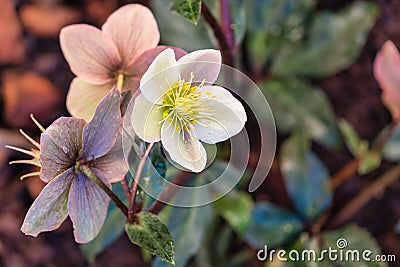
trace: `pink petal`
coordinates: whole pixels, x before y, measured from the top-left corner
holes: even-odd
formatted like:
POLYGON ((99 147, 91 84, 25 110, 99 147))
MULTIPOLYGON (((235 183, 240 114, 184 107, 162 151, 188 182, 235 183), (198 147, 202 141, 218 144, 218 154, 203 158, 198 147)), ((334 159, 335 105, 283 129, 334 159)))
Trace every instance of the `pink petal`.
POLYGON ((129 65, 127 71, 129 76, 137 77, 141 78, 142 76, 146 71, 157 56, 164 50, 169 48, 173 50, 175 54, 175 58, 177 58, 178 59, 187 54, 187 52, 179 48, 167 46, 157 46, 157 47, 149 49, 143 53, 132 62, 129 65))
POLYGON ((40 141, 41 149, 40 154, 41 170, 40 177, 43 181, 48 182, 69 168, 75 165, 75 161, 82 146, 82 131, 85 123, 83 119, 61 117, 52 123, 41 136, 40 141))
POLYGON ((62 29, 60 35, 60 44, 64 55, 73 73, 81 79, 89 83, 98 84, 103 84, 112 80, 115 71, 121 64, 121 60, 117 49, 112 40, 107 37, 98 29, 92 26, 84 24, 79 24, 77 25, 71 25, 62 29))
POLYGON ((107 94, 97 107, 92 120, 84 126, 83 133, 82 154, 80 158, 85 159, 97 158, 104 155, 114 146, 121 124, 120 101, 120 95, 117 89, 113 89, 107 94))
POLYGON ((198 50, 190 53, 180 58, 177 62, 180 67, 181 78, 188 82, 191 78, 191 73, 195 74, 194 75, 193 82, 202 82, 203 80, 208 84, 213 84, 216 80, 219 74, 221 68, 221 64, 222 60, 220 51, 212 49, 206 49, 204 50, 198 50))
POLYGON ((128 171, 128 166, 125 160, 122 144, 122 139, 120 134, 118 137, 113 148, 104 156, 97 159, 94 163, 94 168, 98 169, 98 171, 103 173, 106 180, 111 183, 114 183, 122 180, 125 176, 128 171))
POLYGON ((31 206, 24 220, 21 230, 24 234, 35 236, 42 232, 56 230, 66 218, 68 214, 67 203, 69 188, 74 175, 72 167, 55 178, 47 184, 31 206))
POLYGON ((378 53, 375 59, 374 66, 374 73, 375 77, 383 91, 382 99, 385 104, 390 111, 394 120, 396 121, 400 120, 400 56, 398 51, 395 45, 391 41, 387 41, 382 47, 378 53))
POLYGON ((118 50, 123 62, 123 66, 127 66, 132 61, 149 48, 155 47, 158 43, 160 37, 156 21, 151 11, 145 6, 137 4, 130 4, 122 7, 112 13, 102 27, 103 32, 112 39, 118 49, 118 50))
MULTIPOLYGON (((110 199, 106 193, 97 185, 83 174, 79 171, 77 176, 72 182, 68 199, 68 213, 73 223, 75 240, 79 243, 85 243, 89 242, 97 236, 103 225, 105 220, 110 199)), ((102 174, 92 170, 95 175, 96 175, 105 182, 107 186, 111 188, 111 185, 101 176, 102 174)))
POLYGON ((82 118, 87 122, 91 120, 94 114, 96 108, 99 103, 107 94, 111 90, 113 86, 110 82, 102 85, 96 85, 87 83, 83 81, 76 77, 71 83, 67 97, 66 101, 66 105, 68 110, 71 115, 75 117, 82 118))

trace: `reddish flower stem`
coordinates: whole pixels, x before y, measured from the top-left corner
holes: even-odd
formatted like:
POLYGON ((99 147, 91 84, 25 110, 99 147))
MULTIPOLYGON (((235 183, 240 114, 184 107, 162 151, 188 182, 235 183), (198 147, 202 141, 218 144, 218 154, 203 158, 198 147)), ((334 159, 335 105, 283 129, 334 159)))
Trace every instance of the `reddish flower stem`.
POLYGON ((149 155, 154 144, 155 143, 149 143, 144 154, 141 158, 138 164, 138 165, 134 178, 132 187, 130 191, 129 207, 128 214, 128 222, 133 224, 135 218, 134 214, 135 208, 135 199, 137 194, 139 183, 140 178, 142 174, 146 161, 149 155))
POLYGON ((234 62, 233 55, 231 48, 225 35, 224 31, 221 27, 216 19, 208 8, 204 2, 202 2, 201 7, 201 11, 203 15, 203 16, 212 29, 216 38, 222 53, 223 63, 227 65, 233 66, 234 62))

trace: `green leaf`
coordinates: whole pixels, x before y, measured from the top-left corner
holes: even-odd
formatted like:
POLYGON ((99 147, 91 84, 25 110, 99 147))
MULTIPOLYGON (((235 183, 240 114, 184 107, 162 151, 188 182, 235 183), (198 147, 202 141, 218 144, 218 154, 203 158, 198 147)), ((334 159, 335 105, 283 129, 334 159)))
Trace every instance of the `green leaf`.
POLYGON ((189 22, 175 12, 171 12, 166 6, 165 0, 152 0, 152 9, 158 24, 161 36, 161 44, 174 46, 190 51, 208 48, 214 47, 210 39, 204 20, 200 18, 197 26, 189 22))
MULTIPOLYGON (((90 263, 94 263, 96 256, 103 252, 104 250, 120 237, 123 232, 126 219, 122 212, 117 208, 113 202, 111 202, 108 211, 106 219, 102 228, 96 238, 90 242, 79 246, 86 260, 90 263)), ((117 184, 113 184, 113 189, 114 193, 118 195, 120 199, 126 202, 126 198, 123 191, 122 187, 120 183, 115 183, 117 184)))
POLYGON ((172 4, 171 10, 175 11, 186 19, 193 23, 193 24, 197 25, 200 16, 202 0, 173 0, 173 6, 172 4))
POLYGON ((285 45, 275 59, 272 70, 274 74, 286 76, 291 75, 313 77, 323 77, 332 75, 348 67, 358 56, 365 43, 367 36, 375 22, 379 13, 377 6, 372 3, 359 1, 352 4, 343 10, 337 13, 326 11, 322 11, 317 14, 313 20, 308 33, 308 37, 307 41, 301 44, 289 44, 285 45))
MULTIPOLYGON (((175 249, 175 267, 184 267, 188 261, 199 249, 213 220, 214 216, 212 206, 210 205, 190 208, 178 207, 172 207, 169 213, 169 219, 167 225, 174 241, 175 249)), ((185 186, 198 186, 204 183, 199 175, 195 177, 191 179, 190 183, 185 186)), ((199 198, 203 198, 206 196, 202 196, 195 190, 190 199, 195 204, 199 198)), ((157 259, 156 259, 152 267, 158 267, 171 266, 157 259)), ((179 196, 179 192, 176 198, 187 197, 186 193, 179 196)), ((187 198, 184 203, 189 203, 187 198)))
POLYGON ((305 31, 304 24, 310 13, 313 9, 315 5, 315 1, 311 0, 251 0, 246 2, 247 8, 247 28, 246 43, 248 48, 248 52, 252 63, 258 67, 262 66, 281 49, 282 45, 287 43, 297 42, 302 39, 305 31))
POLYGON ((128 236, 132 243, 136 244, 143 248, 147 250, 154 255, 167 262, 174 264, 174 247, 172 238, 169 232, 167 227, 161 222, 157 216, 151 213, 143 211, 136 215, 138 220, 137 224, 125 224, 125 230, 128 236))
POLYGON ((232 227, 237 233, 242 234, 247 229, 251 222, 251 212, 254 206, 254 202, 249 194, 243 191, 232 190, 230 193, 217 201, 213 203, 215 209, 217 213, 221 215, 232 227))
POLYGON ((254 248, 262 248, 266 245, 271 248, 281 246, 301 232, 302 228, 302 223, 300 219, 293 214, 280 208, 280 207, 268 202, 257 203, 251 214, 251 222, 247 230, 245 231, 244 236, 245 240, 254 248))
POLYGON ((356 267, 363 266, 367 267, 371 266, 388 266, 384 263, 380 263, 375 261, 368 262, 362 259, 362 252, 368 250, 369 250, 373 253, 370 256, 371 259, 374 259, 376 255, 380 255, 381 251, 377 243, 373 238, 370 233, 363 229, 355 225, 347 225, 334 231, 324 233, 322 236, 323 244, 325 245, 321 249, 329 249, 330 246, 333 249, 339 249, 338 244, 340 239, 344 240, 346 241, 339 244, 343 244, 347 243, 347 246, 343 250, 343 254, 346 254, 346 252, 351 250, 355 250, 359 251, 360 257, 360 261, 352 260, 354 261, 342 261, 328 262, 326 257, 323 266, 348 267, 356 267))
POLYGON ((298 212, 305 218, 313 220, 331 205, 332 198, 332 193, 330 188, 329 175, 328 171, 322 162, 318 158, 309 148, 310 145, 306 135, 300 132, 295 132, 289 139, 284 142, 281 148, 280 161, 281 169, 287 190, 298 212))
POLYGON ((349 122, 344 119, 340 119, 338 125, 343 137, 347 147, 353 156, 357 158, 362 156, 366 154, 369 146, 368 141, 364 140, 361 140, 359 136, 353 127, 349 122))
POLYGON ((332 108, 325 94, 321 90, 314 88, 308 83, 302 80, 296 79, 287 79, 285 80, 275 80, 261 84, 260 87, 268 101, 274 114, 275 120, 279 131, 287 133, 297 129, 301 129, 306 132, 317 142, 329 147, 335 146, 340 143, 339 135, 337 130, 332 108))
POLYGON ((372 150, 371 150, 363 156, 360 163, 358 167, 358 173, 362 175, 364 175, 378 168, 381 164, 382 157, 380 153, 372 150))
POLYGON ((167 163, 165 159, 162 154, 162 150, 160 142, 154 144, 154 146, 151 151, 149 157, 146 162, 141 179, 140 185, 141 189, 141 196, 143 201, 143 205, 144 209, 148 209, 154 202, 156 200, 147 193, 149 193, 154 196, 158 196, 162 191, 165 186, 166 182, 165 177, 166 179, 167 168, 170 167, 167 163))
POLYGON ((400 161, 400 125, 398 125, 394 130, 391 137, 389 139, 384 146, 382 151, 383 155, 384 158, 391 161, 400 161))

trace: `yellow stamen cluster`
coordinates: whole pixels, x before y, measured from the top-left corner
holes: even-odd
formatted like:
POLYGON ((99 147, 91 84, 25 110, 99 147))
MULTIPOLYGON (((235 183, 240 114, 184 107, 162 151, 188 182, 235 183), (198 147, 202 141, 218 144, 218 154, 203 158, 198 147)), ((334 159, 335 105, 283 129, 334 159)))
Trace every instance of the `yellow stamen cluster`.
MULTIPOLYGON (((167 121, 174 126, 177 131, 185 130, 189 131, 194 129, 192 125, 199 124, 198 119, 204 115, 205 106, 204 105, 204 95, 198 91, 199 86, 191 86, 191 82, 186 82, 182 79, 181 81, 173 83, 170 89, 165 93, 160 106, 163 110, 161 123, 167 121)), ((209 97, 210 92, 206 92, 206 97, 209 97)))

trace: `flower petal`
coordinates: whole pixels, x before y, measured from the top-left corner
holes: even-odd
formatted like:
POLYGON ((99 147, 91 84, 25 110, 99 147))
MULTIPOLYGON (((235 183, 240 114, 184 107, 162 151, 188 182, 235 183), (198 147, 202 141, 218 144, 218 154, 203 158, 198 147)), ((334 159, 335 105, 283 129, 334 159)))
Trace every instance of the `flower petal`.
POLYGON ((172 49, 168 48, 160 53, 154 60, 149 67, 145 73, 144 73, 140 82, 140 88, 141 92, 147 100, 151 102, 156 104, 161 103, 161 98, 174 82, 179 81, 179 76, 178 69, 174 66, 177 66, 177 63, 175 59, 175 54, 172 49))
POLYGON ((242 104, 227 90, 218 86, 205 86, 199 89, 199 91, 212 96, 212 98, 206 100, 204 105, 213 115, 199 119, 200 124, 193 125, 195 128, 195 134, 200 140, 206 143, 212 144, 223 141, 239 133, 243 128, 247 119, 245 110, 242 104))
MULTIPOLYGON (((68 199, 68 213, 73 223, 75 240, 79 243, 87 243, 96 237, 103 225, 105 220, 110 199, 106 193, 97 185, 93 181, 89 179, 82 173, 78 172, 77 176, 72 182, 68 199)), ((111 185, 102 177, 102 173, 96 171, 92 169, 93 173, 111 188, 111 185)))
POLYGON ((145 6, 137 4, 130 4, 122 7, 117 10, 110 15, 102 27, 104 34, 110 37, 118 49, 120 55, 124 66, 126 66, 141 54, 148 49, 154 47, 158 44, 160 37, 156 21, 151 11, 145 6))
POLYGON ((394 120, 400 120, 400 57, 399 52, 393 42, 387 41, 382 47, 378 53, 374 62, 374 73, 375 77, 383 91, 382 99, 383 101, 391 112, 394 120))
POLYGON ((161 140, 161 124, 159 123, 162 119, 163 109, 158 108, 161 106, 152 103, 147 100, 141 93, 136 97, 133 108, 131 120, 132 126, 136 134, 143 140, 150 143, 157 142, 161 140))
POLYGON ((106 181, 113 183, 123 180, 128 170, 128 166, 125 160, 122 144, 122 138, 121 134, 119 134, 115 143, 112 149, 105 155, 97 159, 94 163, 94 167, 104 174, 106 181))
POLYGON ((191 73, 195 74, 194 75, 193 82, 201 82, 204 80, 206 84, 213 84, 216 80, 219 74, 221 68, 221 64, 222 60, 220 51, 212 49, 205 49, 203 50, 198 50, 190 53, 184 56, 177 61, 178 65, 179 65, 181 78, 188 82, 191 78, 191 73))
POLYGON ((165 149, 168 153, 171 159, 183 167, 191 171, 196 172, 201 172, 205 168, 207 160, 206 152, 202 144, 196 138, 192 138, 189 132, 185 130, 180 133, 177 132, 173 125, 172 125, 167 122, 165 122, 162 127, 161 134, 161 138, 162 144, 165 149))
POLYGON ((41 136, 40 141, 40 161, 42 168, 41 167, 40 177, 44 182, 48 182, 61 173, 73 166, 80 150, 82 146, 82 133, 85 123, 83 119, 61 117, 52 123, 41 136))
POLYGON ((121 124, 120 101, 120 95, 117 89, 112 89, 102 100, 97 107, 92 120, 84 127, 83 132, 82 154, 80 158, 82 159, 97 158, 104 155, 114 146, 121 124))
POLYGON ((129 65, 127 70, 128 76, 138 77, 140 78, 146 71, 154 60, 160 53, 169 48, 173 50, 176 58, 179 58, 187 54, 187 52, 181 49, 176 47, 164 46, 157 46, 157 47, 149 49, 144 52, 138 57, 133 61, 129 65))
POLYGON ((24 234, 35 236, 42 232, 56 230, 66 218, 68 214, 67 206, 68 194, 71 182, 74 177, 74 173, 72 167, 52 180, 45 186, 28 211, 24 220, 21 230, 24 234))
POLYGON ((84 24, 80 24, 76 25, 71 25, 63 28, 60 33, 60 44, 64 55, 73 73, 81 79, 89 83, 98 84, 103 84, 112 80, 113 78, 112 74, 121 63, 121 60, 116 47, 111 40, 107 37, 98 29, 92 26, 84 24))
POLYGON ((110 82, 102 85, 96 85, 87 83, 76 77, 71 83, 67 97, 66 101, 66 105, 68 110, 72 116, 85 119, 87 122, 91 120, 94 114, 96 108, 99 103, 107 94, 111 90, 113 86, 110 82))

